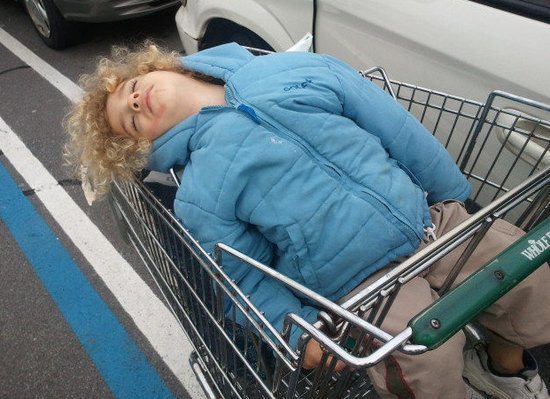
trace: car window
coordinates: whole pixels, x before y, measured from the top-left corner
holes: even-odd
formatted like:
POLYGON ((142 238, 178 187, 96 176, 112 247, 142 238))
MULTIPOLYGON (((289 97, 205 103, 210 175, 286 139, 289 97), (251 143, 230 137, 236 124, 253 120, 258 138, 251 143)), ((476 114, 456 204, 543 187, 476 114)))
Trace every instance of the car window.
POLYGON ((516 14, 533 19, 541 21, 546 23, 550 23, 550 2, 547 0, 471 0, 477 3, 483 4, 516 14))

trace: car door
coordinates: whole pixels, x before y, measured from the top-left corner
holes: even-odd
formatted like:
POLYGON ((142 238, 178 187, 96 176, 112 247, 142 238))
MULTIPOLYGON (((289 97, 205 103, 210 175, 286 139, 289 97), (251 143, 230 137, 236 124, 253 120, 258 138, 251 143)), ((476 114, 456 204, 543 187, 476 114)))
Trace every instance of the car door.
MULTIPOLYGON (((467 0, 406 0, 398 1, 372 0, 317 0, 315 24, 317 52, 328 53, 345 60, 360 69, 382 65, 391 78, 466 98, 484 102, 492 90, 501 90, 550 104, 550 52, 547 47, 550 42, 550 25, 538 20, 467 0)), ((488 118, 494 118, 493 126, 487 133, 487 142, 474 157, 473 172, 497 182, 506 182, 509 188, 523 181, 532 171, 550 165, 550 126, 536 122, 537 118, 550 119, 550 112, 499 98, 495 105, 511 113, 488 114, 488 118), (526 133, 520 134, 512 131, 519 127, 526 133), (519 119, 515 116, 518 111, 523 113, 519 119), (540 139, 531 140, 535 133, 540 139)), ((442 135, 437 138, 447 143, 450 131, 459 131, 459 136, 455 135, 448 149, 456 157, 463 152, 463 143, 470 139, 470 129, 458 130, 451 119, 444 122, 437 111, 438 104, 421 117, 427 126, 437 126, 442 135)), ((492 194, 488 194, 487 198, 480 199, 485 203, 491 200, 492 194)))
POLYGON ((398 2, 381 0, 317 0, 318 6, 316 21, 316 51, 332 54, 349 62, 357 68, 376 65, 382 65, 393 78, 483 101, 489 92, 496 89, 505 90, 550 104, 550 52, 547 47, 550 42, 550 25, 540 21, 467 0, 403 0, 398 2))

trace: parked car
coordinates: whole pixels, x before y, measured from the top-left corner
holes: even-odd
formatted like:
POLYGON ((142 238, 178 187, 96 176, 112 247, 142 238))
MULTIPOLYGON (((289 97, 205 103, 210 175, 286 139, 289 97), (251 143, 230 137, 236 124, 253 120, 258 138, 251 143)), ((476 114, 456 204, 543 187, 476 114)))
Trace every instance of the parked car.
POLYGON ((82 22, 106 22, 127 19, 151 14, 177 5, 179 0, 49 0, 23 0, 24 5, 39 35, 48 46, 56 49, 60 49, 76 42, 81 36, 82 22))
MULTIPOLYGON (((176 15, 176 23, 185 51, 190 53, 219 44, 234 41, 244 45, 278 51, 286 50, 309 31, 314 33, 314 51, 333 55, 360 69, 381 65, 392 79, 483 102, 493 90, 502 90, 531 99, 550 104, 550 3, 546 0, 499 0, 481 1, 459 0, 403 0, 399 1, 363 0, 182 0, 182 5, 176 15)), ((507 156, 516 173, 511 176, 498 176, 516 184, 526 176, 531 168, 543 168, 550 165, 550 150, 547 146, 550 135, 549 125, 539 124, 536 118, 550 119, 548 111, 498 98, 496 106, 506 109, 511 115, 499 115, 488 147, 496 154, 501 154, 500 147, 505 146, 502 156, 507 156), (524 136, 510 136, 510 130, 503 127, 510 123, 520 124, 525 132, 524 136), (525 137, 531 134, 540 137, 524 147, 525 137), (521 118, 509 117, 521 113, 521 118), (513 160, 518 153, 520 161, 513 160)), ((437 113, 431 114, 421 115, 426 124, 450 131, 454 128, 451 120, 446 128, 437 113)), ((487 152, 478 161, 479 167, 491 168, 492 154, 487 152)), ((462 150, 449 148, 451 153, 462 150)), ((494 174, 506 173, 495 169, 494 174)), ((445 142, 446 137, 437 137, 445 142)))
POLYGON ((184 0, 176 16, 177 27, 186 53, 192 53, 200 49, 232 41, 247 45, 280 51, 286 49, 308 32, 314 32, 315 52, 331 54, 361 68, 377 65, 383 66, 392 77, 482 101, 491 90, 500 89, 550 103, 550 52, 547 47, 550 42, 550 3, 545 0, 499 0, 482 3, 466 0, 450 0, 446 1, 418 0, 386 1, 372 0, 184 0), (504 4, 515 4, 516 8, 500 9, 504 4))

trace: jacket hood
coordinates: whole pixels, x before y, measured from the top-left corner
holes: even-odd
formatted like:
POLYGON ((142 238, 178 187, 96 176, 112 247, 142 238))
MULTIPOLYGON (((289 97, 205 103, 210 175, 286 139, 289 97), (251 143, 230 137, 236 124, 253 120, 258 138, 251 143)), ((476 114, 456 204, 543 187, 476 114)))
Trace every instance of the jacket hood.
MULTIPOLYGON (((231 43, 209 49, 181 58, 182 63, 186 69, 216 78, 227 82, 235 72, 254 58, 249 51, 235 43, 231 43)), ((161 136, 154 140, 148 162, 148 169, 166 173, 172 166, 183 166, 187 163, 189 155, 188 145, 197 125, 198 115, 193 115, 176 125, 161 136)))

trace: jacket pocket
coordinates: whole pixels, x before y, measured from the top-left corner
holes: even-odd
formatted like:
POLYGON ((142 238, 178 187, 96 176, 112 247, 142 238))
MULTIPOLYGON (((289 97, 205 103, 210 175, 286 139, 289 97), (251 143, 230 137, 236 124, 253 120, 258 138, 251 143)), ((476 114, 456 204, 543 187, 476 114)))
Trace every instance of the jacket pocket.
POLYGON ((319 288, 319 280, 311 263, 311 257, 308 251, 307 243, 300 227, 297 223, 287 226, 286 230, 289 236, 291 242, 293 254, 292 260, 303 280, 304 285, 311 289, 316 290, 319 288))

